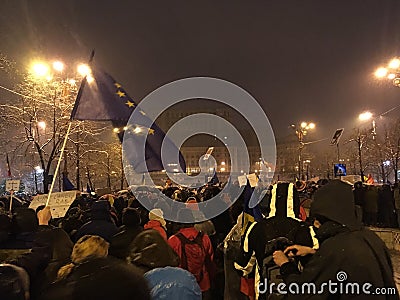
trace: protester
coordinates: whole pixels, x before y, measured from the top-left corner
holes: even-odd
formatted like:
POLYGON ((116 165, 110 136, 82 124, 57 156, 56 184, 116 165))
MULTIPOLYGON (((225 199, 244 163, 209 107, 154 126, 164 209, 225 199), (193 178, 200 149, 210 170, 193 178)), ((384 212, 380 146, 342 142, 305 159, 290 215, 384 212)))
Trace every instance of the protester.
POLYGON ((235 268, 242 272, 242 276, 247 276, 254 269, 256 273, 254 287, 256 299, 263 299, 267 296, 265 292, 261 293, 258 288, 260 283, 266 279, 271 282, 274 278, 264 278, 269 274, 268 269, 273 269, 275 265, 265 258, 271 257, 274 249, 279 246, 277 238, 285 237, 290 242, 298 243, 302 245, 313 246, 313 243, 309 228, 307 225, 299 220, 300 210, 300 202, 296 187, 291 183, 280 182, 274 185, 270 193, 268 204, 265 208, 265 218, 257 222, 252 223, 246 231, 241 255, 235 264, 235 268), (269 242, 271 247, 266 247, 269 242))
MULTIPOLYGON (((274 262, 281 267, 280 271, 286 284, 296 283, 300 285, 304 283, 314 283, 320 293, 316 295, 311 294, 301 295, 288 294, 288 299, 304 299, 305 297, 323 299, 366 299, 367 295, 362 293, 356 294, 346 294, 339 290, 331 291, 326 287, 329 282, 341 282, 341 278, 345 278, 346 282, 355 283, 361 286, 366 283, 374 287, 395 287, 393 276, 393 269, 388 250, 383 242, 372 232, 365 228, 357 221, 353 196, 351 186, 339 180, 334 180, 318 190, 315 194, 310 214, 315 218, 315 225, 318 229, 316 236, 320 245, 318 250, 298 245, 290 246, 283 251, 274 251, 274 262), (315 253, 300 273, 298 268, 285 254, 289 256, 301 256, 315 253)), ((373 295, 375 299, 398 299, 398 294, 394 295, 373 295)))
POLYGON ((82 226, 77 232, 74 236, 75 242, 85 235, 97 235, 103 238, 107 241, 110 242, 114 234, 118 233, 118 229, 115 224, 112 220, 110 210, 111 207, 109 201, 105 200, 100 200, 94 202, 91 207, 89 213, 89 221, 82 226))
POLYGON ((200 287, 203 294, 203 299, 211 296, 209 292, 211 286, 210 279, 212 271, 213 257, 214 253, 211 244, 211 242, 208 236, 196 230, 193 223, 194 219, 190 209, 185 208, 178 211, 178 218, 183 222, 185 221, 189 223, 181 223, 179 232, 168 239, 169 244, 178 255, 180 259, 179 267, 187 270, 194 275, 200 287))
POLYGON ((163 212, 161 209, 155 208, 157 209, 152 209, 149 213, 149 221, 144 225, 144 229, 153 229, 157 231, 166 241, 167 239, 166 226, 166 222, 163 217, 163 212))
POLYGON ((124 208, 122 215, 122 223, 123 225, 119 228, 119 232, 112 237, 109 254, 115 257, 122 259, 126 259, 130 251, 130 246, 132 242, 136 237, 139 233, 143 231, 143 227, 140 226, 141 220, 139 212, 133 208, 124 208))
POLYGON ((136 268, 120 260, 111 257, 107 257, 109 244, 104 239, 99 236, 95 236, 85 235, 76 242, 71 257, 71 263, 66 265, 59 270, 57 280, 45 291, 40 299, 45 300, 57 299, 64 300, 83 300, 87 299, 106 300, 112 299, 127 300, 133 299, 150 300, 150 294, 145 280, 140 274, 136 268))
POLYGON ((150 286, 152 300, 178 299, 191 300, 202 300, 202 294, 195 277, 189 272, 180 268, 172 267, 166 267, 162 268, 157 268, 150 271, 144 275, 150 286))
POLYGON ((175 267, 179 266, 179 257, 168 244, 166 240, 159 234, 159 232, 153 229, 146 229, 137 236, 131 245, 131 249, 127 261, 134 265, 144 273, 155 268, 160 268, 168 266, 175 267))

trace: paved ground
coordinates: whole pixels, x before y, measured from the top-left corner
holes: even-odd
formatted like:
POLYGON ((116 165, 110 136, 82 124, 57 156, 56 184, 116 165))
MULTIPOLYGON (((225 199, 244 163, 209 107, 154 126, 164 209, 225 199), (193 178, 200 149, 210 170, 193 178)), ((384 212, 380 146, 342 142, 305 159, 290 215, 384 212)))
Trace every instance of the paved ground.
POLYGON ((396 283, 398 291, 400 292, 400 252, 396 251, 391 251, 391 255, 392 259, 395 278, 396 283))

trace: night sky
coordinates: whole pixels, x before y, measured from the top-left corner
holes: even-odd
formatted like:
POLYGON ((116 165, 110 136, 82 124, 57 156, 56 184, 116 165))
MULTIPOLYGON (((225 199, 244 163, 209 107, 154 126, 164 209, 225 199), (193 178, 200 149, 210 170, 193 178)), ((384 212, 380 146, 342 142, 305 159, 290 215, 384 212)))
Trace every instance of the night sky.
MULTIPOLYGON (((348 134, 357 125, 356 118, 362 110, 369 109, 378 114, 400 104, 400 89, 393 86, 387 81, 381 82, 372 77, 375 69, 399 53, 400 33, 400 1, 371 0, 313 1, 257 1, 251 3, 241 1, 188 1, 40 1, 2 0, 0 19, 0 51, 22 66, 34 58, 61 59, 66 63, 87 60, 92 49, 96 50, 95 61, 116 78, 134 99, 139 100, 158 87, 173 80, 193 76, 211 76, 231 81, 249 91, 259 102, 267 114, 277 136, 281 137, 291 133, 287 125, 304 120, 314 121, 318 126, 312 138, 331 137, 336 128, 344 127, 348 134)), ((399 108, 386 116, 393 118, 400 115, 399 108)))

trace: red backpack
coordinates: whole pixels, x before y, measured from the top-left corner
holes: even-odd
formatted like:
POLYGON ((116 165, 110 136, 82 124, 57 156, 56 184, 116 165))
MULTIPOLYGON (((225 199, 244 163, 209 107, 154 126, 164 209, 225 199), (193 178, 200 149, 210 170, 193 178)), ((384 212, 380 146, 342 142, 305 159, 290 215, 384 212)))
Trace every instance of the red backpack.
POLYGON ((206 263, 207 255, 206 251, 203 244, 203 233, 199 232, 194 240, 190 240, 185 237, 182 233, 177 233, 175 237, 178 237, 181 242, 181 251, 182 255, 181 260, 181 264, 182 268, 187 270, 195 276, 197 282, 200 283, 204 277, 203 270, 206 263), (190 264, 188 264, 188 259, 189 257, 190 264))

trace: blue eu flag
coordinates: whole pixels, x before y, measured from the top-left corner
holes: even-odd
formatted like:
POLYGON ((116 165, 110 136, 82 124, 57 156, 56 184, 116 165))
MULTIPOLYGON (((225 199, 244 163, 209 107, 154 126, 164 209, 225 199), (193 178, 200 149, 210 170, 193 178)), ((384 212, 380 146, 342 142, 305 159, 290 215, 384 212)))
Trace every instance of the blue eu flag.
POLYGON ((71 120, 111 121, 118 135, 121 143, 124 137, 126 143, 129 144, 129 151, 127 154, 124 146, 124 155, 136 173, 142 173, 165 170, 168 172, 176 172, 178 163, 184 173, 186 168, 183 156, 174 144, 157 125, 150 120, 143 111, 140 111, 140 119, 137 124, 127 126, 128 120, 136 108, 137 104, 127 93, 120 84, 116 81, 108 74, 95 65, 91 65, 91 74, 86 77, 81 86, 71 115, 71 120), (161 147, 163 143, 170 152, 179 153, 178 158, 179 162, 173 161, 167 161, 164 167, 161 158, 161 147), (144 155, 136 155, 143 152, 140 148, 143 141, 145 138, 145 151, 144 155))
POLYGON ((72 182, 71 182, 66 174, 67 173, 62 173, 63 189, 63 191, 67 191, 76 190, 76 189, 72 182))

